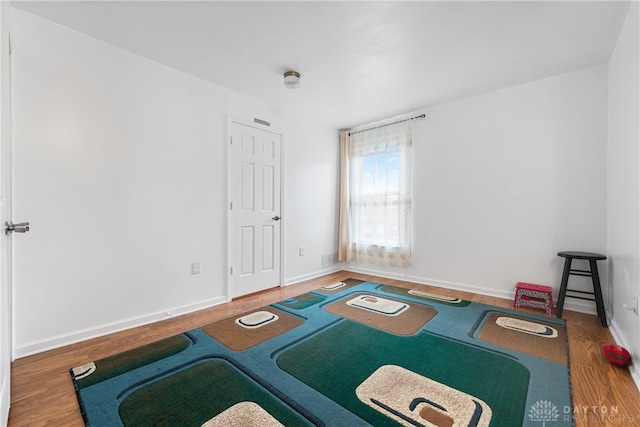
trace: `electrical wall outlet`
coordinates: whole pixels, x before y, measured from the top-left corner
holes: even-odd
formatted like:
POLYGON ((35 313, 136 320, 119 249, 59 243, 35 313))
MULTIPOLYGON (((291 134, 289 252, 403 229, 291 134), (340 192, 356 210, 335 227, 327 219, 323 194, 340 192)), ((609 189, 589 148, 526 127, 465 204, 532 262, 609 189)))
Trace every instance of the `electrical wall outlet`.
POLYGON ((200 263, 198 262, 192 262, 191 265, 191 274, 193 275, 200 274, 200 263))
POLYGON ((304 251, 304 247, 300 247, 299 250, 299 256, 301 257, 305 255, 304 251))
POLYGON ((633 303, 632 305, 628 304, 623 304, 623 308, 626 310, 631 311, 635 314, 638 315, 638 298, 639 297, 635 296, 633 298, 633 303))

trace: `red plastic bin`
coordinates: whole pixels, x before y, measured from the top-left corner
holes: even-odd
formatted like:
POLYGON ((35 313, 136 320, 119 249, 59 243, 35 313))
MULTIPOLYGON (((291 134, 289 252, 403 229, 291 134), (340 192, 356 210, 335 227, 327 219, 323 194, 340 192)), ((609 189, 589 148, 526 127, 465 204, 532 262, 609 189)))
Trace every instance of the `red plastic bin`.
POLYGON ((603 346, 603 351, 605 356, 610 363, 619 366, 625 366, 630 360, 630 353, 624 348, 618 345, 614 344, 608 344, 603 346))

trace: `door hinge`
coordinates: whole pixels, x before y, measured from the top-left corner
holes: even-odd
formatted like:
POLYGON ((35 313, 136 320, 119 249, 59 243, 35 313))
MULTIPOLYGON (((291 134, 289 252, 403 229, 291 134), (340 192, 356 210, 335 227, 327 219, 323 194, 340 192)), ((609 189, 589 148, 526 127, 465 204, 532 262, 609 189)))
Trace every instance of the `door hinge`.
POLYGON ((230 275, 233 275, 233 267, 230 267, 230 275))
POLYGON ((230 210, 233 210, 233 202, 230 202, 230 210))
POLYGON ((230 137, 230 145, 234 144, 233 143, 233 137, 230 137))

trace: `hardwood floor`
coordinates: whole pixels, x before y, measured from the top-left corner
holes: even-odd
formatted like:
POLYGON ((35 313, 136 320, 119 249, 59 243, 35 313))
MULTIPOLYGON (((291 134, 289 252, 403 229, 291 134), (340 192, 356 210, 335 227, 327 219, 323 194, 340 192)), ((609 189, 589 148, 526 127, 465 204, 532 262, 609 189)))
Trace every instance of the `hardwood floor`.
MULTIPOLYGON (((84 426, 68 369, 73 367, 205 325, 214 321, 270 304, 349 277, 403 287, 413 287, 412 283, 346 272, 340 272, 284 288, 277 288, 214 307, 149 325, 125 331, 16 360, 12 367, 12 400, 8 426, 12 427, 27 426, 84 426)), ((613 342, 608 329, 600 327, 598 317, 565 310, 564 317, 567 322, 570 353, 570 366, 574 408, 572 414, 561 413, 560 417, 575 415, 575 427, 616 426, 640 426, 640 394, 627 369, 619 368, 608 364, 602 354, 602 345, 613 342)), ((477 302, 511 308, 512 301, 503 299, 433 287, 432 291, 477 302)))

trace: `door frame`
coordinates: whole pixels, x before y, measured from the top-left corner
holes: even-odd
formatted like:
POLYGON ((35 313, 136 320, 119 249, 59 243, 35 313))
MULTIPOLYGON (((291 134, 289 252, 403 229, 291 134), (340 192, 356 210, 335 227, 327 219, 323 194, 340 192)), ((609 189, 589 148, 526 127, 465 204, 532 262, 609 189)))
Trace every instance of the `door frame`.
MULTIPOLYGON (((12 72, 10 38, 10 9, 8 3, 1 1, 0 8, 0 184, 4 199, 3 213, 0 217, 1 221, 10 221, 13 214, 13 165, 11 111, 12 107, 11 86, 11 76, 12 72)), ((0 295, 0 323, 8 322, 0 325, 0 379, 0 424, 4 426, 8 421, 11 399, 11 365, 15 357, 14 311, 13 242, 12 235, 0 235, 4 239, 0 248, 0 295)))
POLYGON ((247 119, 246 117, 230 115, 227 121, 227 135, 225 144, 226 148, 226 170, 227 182, 225 206, 226 218, 226 275, 227 279, 226 290, 226 300, 231 301, 233 277, 231 270, 233 257, 233 244, 232 240, 233 236, 231 208, 232 192, 231 188, 232 174, 232 161, 231 142, 233 125, 236 124, 251 127, 279 135, 281 144, 280 151, 280 214, 281 218, 279 236, 280 242, 278 286, 283 288, 284 278, 284 249, 285 245, 284 238, 284 230, 286 226, 286 216, 284 212, 284 201, 285 197, 284 184, 284 168, 285 135, 283 130, 261 123, 265 121, 256 118, 252 119, 247 119))

